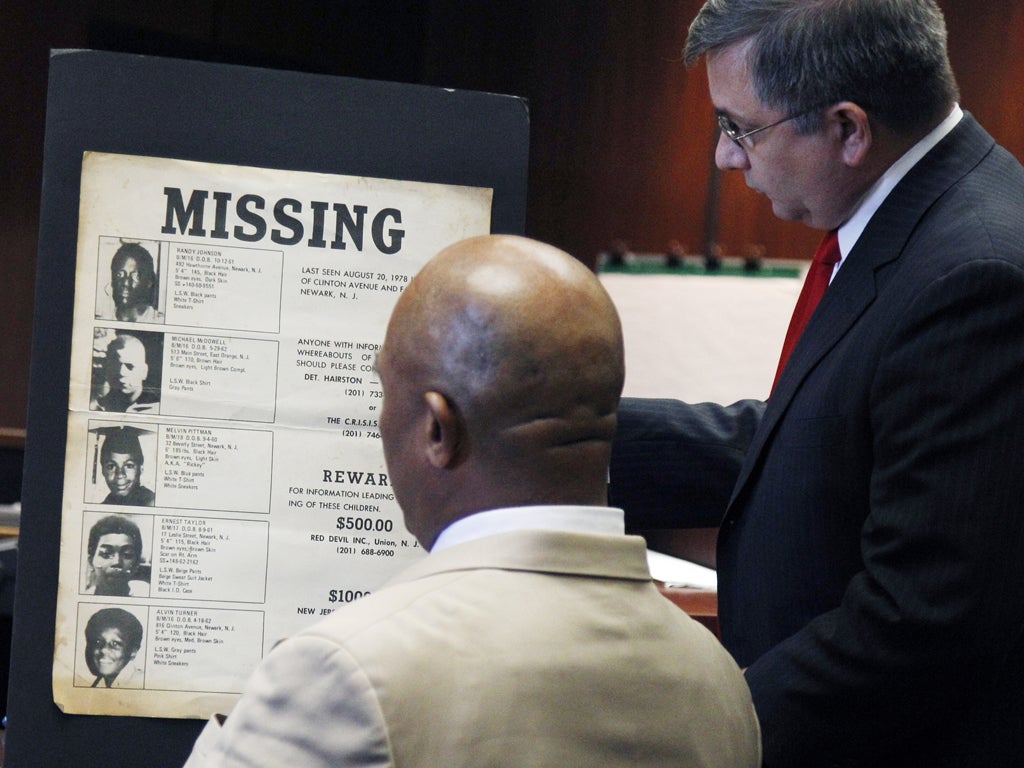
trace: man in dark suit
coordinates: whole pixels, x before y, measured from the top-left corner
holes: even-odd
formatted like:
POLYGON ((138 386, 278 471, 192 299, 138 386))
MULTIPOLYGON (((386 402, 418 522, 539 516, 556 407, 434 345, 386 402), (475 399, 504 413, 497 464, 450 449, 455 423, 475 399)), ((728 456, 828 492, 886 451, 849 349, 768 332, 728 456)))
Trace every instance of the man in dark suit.
POLYGON ((778 217, 837 232, 842 260, 766 403, 747 401, 727 406, 648 400, 624 401, 612 460, 611 497, 633 528, 720 525, 718 548, 720 616, 724 643, 745 669, 762 726, 766 766, 1009 766, 1024 761, 1024 169, 961 108, 946 52, 944 20, 933 0, 708 0, 689 30, 687 64, 705 57, 711 96, 722 131, 715 155, 720 168, 743 171, 749 186, 768 196, 778 217))

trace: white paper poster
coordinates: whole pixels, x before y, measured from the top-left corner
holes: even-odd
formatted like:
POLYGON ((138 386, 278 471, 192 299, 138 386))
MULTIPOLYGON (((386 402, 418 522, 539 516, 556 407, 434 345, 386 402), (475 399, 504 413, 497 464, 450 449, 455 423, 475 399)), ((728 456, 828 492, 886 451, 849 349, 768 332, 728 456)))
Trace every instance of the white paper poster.
POLYGON ((87 152, 83 161, 53 684, 55 703, 67 713, 205 718, 229 710, 254 667, 276 642, 376 588, 422 552, 404 526, 388 480, 377 428, 381 391, 374 362, 391 309, 405 285, 428 258, 452 241, 489 232, 492 190, 87 152))

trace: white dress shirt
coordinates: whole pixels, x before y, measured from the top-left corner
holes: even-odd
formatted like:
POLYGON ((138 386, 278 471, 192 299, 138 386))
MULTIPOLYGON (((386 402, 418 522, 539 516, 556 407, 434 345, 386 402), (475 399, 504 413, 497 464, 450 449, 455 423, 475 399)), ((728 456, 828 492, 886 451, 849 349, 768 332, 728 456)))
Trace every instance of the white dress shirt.
POLYGON ((473 514, 452 523, 441 532, 431 549, 432 553, 459 544, 493 534, 521 530, 548 530, 605 535, 623 535, 625 531, 623 510, 607 507, 564 505, 538 505, 495 509, 473 514))

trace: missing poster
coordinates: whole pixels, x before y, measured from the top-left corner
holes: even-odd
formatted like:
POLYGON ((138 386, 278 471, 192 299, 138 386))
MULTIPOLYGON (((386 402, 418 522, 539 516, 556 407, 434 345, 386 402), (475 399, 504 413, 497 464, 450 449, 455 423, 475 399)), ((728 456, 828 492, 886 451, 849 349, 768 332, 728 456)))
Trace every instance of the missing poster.
POLYGON ((374 361, 391 310, 403 288, 428 258, 452 241, 489 232, 493 190, 89 152, 83 159, 53 679, 54 701, 65 713, 200 718, 229 710, 256 664, 277 641, 371 591, 424 552, 404 527, 387 475, 377 429, 381 392, 374 361))

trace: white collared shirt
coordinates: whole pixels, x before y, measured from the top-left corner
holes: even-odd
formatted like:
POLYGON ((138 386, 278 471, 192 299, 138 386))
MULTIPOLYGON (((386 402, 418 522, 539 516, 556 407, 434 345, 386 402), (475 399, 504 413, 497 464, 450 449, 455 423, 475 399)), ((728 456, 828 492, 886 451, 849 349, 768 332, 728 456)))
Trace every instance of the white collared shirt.
POLYGON ((947 117, 892 165, 885 172, 864 195, 853 214, 838 230, 838 235, 841 259, 834 269, 832 280, 843 264, 872 217, 901 179, 933 148, 949 133, 953 130, 962 118, 964 113, 958 104, 947 117))
POLYGON ((437 552, 446 548, 497 533, 524 530, 548 530, 605 535, 624 535, 624 510, 608 507, 563 505, 537 505, 494 509, 473 514, 452 523, 441 532, 430 551, 437 552))

